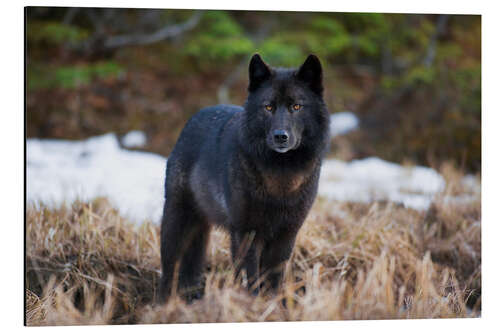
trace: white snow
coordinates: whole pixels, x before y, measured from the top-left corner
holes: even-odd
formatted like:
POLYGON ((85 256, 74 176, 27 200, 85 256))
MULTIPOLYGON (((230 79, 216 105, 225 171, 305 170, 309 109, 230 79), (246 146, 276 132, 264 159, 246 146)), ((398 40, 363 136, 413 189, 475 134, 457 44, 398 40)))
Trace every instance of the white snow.
POLYGON ((348 162, 337 160, 327 160, 323 163, 319 187, 319 195, 332 199, 341 201, 366 202, 385 200, 403 204, 406 207, 420 210, 424 210, 428 208, 436 194, 444 189, 445 182, 442 176, 433 169, 419 166, 413 167, 406 167, 374 157, 348 162))
POLYGON ((135 130, 129 132, 122 137, 122 143, 124 147, 131 148, 138 148, 143 147, 145 146, 147 142, 147 138, 145 133, 141 131, 135 130))
POLYGON ((355 114, 351 112, 346 111, 342 112, 335 113, 330 116, 330 133, 332 137, 345 134, 357 128, 359 123, 359 121, 355 114))
POLYGON ((481 187, 480 183, 474 175, 469 174, 464 176, 461 182, 466 189, 467 190, 475 194, 480 194, 481 192, 481 187))
POLYGON ((102 196, 107 197, 113 206, 118 209, 120 213, 132 220, 139 221, 149 219, 158 224, 161 217, 163 201, 163 186, 166 163, 166 159, 156 154, 126 150, 119 147, 118 140, 114 134, 107 134, 82 141, 50 140, 27 139, 27 200, 32 203, 43 202, 49 205, 57 205, 65 203, 70 203, 76 199, 87 200, 102 196))
MULTIPOLYGON (((115 134, 107 134, 82 141, 27 139, 27 199, 30 204, 36 204, 42 202, 49 205, 59 205, 65 203, 70 203, 76 199, 89 200, 96 197, 105 196, 120 213, 131 220, 139 223, 147 219, 156 223, 160 222, 163 203, 163 190, 166 162, 166 158, 155 154, 121 149, 115 134)), ((427 209, 436 194, 444 189, 445 182, 442 176, 434 170, 426 167, 406 167, 374 157, 348 162, 328 158, 323 164, 319 188, 319 196, 338 201, 369 202, 376 200, 386 200, 403 204, 408 207, 420 210, 427 209)), ((473 183, 468 178, 466 182, 473 183)))

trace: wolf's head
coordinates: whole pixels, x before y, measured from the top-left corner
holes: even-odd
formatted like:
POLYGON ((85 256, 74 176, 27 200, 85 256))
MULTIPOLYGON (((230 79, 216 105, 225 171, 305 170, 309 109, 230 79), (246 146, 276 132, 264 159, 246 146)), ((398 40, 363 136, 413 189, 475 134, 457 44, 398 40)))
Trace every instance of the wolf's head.
POLYGON ((284 154, 299 149, 323 144, 324 139, 328 126, 328 113, 323 101, 322 68, 319 59, 314 55, 310 55, 298 69, 271 68, 263 61, 259 55, 255 54, 252 58, 249 65, 249 94, 245 107, 247 114, 247 124, 250 138, 254 142, 248 142, 270 150, 277 153, 284 154))

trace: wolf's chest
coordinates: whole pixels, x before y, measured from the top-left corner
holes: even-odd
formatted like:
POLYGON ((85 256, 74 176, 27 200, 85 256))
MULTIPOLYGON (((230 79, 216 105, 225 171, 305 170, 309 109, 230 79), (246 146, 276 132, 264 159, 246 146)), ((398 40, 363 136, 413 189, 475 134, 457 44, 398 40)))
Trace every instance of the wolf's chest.
POLYGON ((265 173, 260 176, 262 180, 261 185, 264 191, 273 196, 287 196, 292 195, 299 191, 305 182, 307 177, 304 173, 284 174, 280 174, 278 173, 268 174, 265 173))

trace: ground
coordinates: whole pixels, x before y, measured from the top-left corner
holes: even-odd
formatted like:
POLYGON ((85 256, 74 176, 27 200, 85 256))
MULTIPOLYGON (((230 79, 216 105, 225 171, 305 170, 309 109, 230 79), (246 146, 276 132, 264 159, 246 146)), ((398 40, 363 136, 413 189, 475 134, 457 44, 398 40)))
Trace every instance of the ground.
POLYGON ((159 226, 149 221, 138 224, 126 219, 104 198, 58 206, 28 205, 26 220, 26 321, 29 326, 42 325, 203 322, 277 321, 411 318, 478 317, 481 312, 481 196, 465 185, 464 175, 447 163, 439 169, 446 183, 445 188, 434 197, 428 210, 417 210, 386 200, 378 200, 368 203, 341 202, 320 194, 299 234, 282 291, 274 295, 250 296, 244 288, 245 281, 233 281, 227 234, 221 230, 213 229, 208 252, 204 298, 189 304, 174 296, 166 305, 160 306, 151 303, 157 291, 156 287, 160 272, 160 251, 159 226))

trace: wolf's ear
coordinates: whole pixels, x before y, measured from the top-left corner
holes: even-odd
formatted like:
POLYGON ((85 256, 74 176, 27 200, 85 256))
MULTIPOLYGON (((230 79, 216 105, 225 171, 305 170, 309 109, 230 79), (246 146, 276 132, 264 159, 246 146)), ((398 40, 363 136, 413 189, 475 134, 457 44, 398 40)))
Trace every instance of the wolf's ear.
POLYGON ((317 56, 310 54, 303 64, 297 71, 296 76, 299 80, 305 82, 309 87, 312 91, 321 96, 323 92, 322 75, 322 67, 320 62, 317 56))
POLYGON ((258 88, 261 83, 265 81, 271 77, 271 71, 267 64, 263 61, 259 54, 254 54, 250 61, 249 68, 249 85, 248 89, 250 92, 254 91, 258 88))

